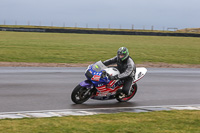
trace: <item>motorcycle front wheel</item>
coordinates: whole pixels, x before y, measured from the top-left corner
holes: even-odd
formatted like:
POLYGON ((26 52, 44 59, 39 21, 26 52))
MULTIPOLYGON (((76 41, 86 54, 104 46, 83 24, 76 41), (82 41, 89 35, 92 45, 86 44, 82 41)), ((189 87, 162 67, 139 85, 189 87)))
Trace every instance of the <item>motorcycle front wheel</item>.
POLYGON ((116 97, 117 101, 122 102, 126 102, 133 98, 137 91, 137 85, 136 82, 133 86, 132 84, 132 87, 130 91, 130 95, 123 97, 123 93, 121 93, 119 92, 116 97))
POLYGON ((80 86, 82 85, 77 85, 72 92, 71 96, 71 100, 75 103, 77 104, 81 104, 88 100, 91 96, 92 94, 91 90, 89 90, 85 87, 80 86))

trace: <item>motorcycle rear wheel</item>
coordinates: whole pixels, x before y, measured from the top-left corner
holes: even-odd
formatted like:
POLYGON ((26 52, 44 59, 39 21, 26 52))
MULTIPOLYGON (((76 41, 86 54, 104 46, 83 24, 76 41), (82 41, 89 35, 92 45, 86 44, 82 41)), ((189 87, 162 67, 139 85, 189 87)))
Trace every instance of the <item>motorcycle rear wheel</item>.
POLYGON ((120 102, 126 102, 133 98, 135 95, 137 91, 137 85, 136 82, 133 86, 132 84, 132 87, 130 91, 130 95, 129 96, 121 97, 120 93, 121 95, 120 91, 116 97, 116 100, 120 102))
POLYGON ((92 92, 86 88, 81 86, 82 85, 77 85, 72 92, 71 96, 71 100, 75 103, 77 104, 81 104, 88 100, 91 96, 92 94, 92 92), (86 93, 88 94, 85 94, 86 93))

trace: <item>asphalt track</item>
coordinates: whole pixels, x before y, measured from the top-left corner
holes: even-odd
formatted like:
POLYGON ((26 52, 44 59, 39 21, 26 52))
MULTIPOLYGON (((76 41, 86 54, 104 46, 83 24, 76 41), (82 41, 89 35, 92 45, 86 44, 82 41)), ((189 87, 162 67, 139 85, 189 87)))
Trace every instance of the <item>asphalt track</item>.
POLYGON ((98 100, 89 100, 82 105, 78 105, 74 104, 71 100, 71 93, 74 87, 79 83, 85 79, 84 72, 86 68, 51 68, 39 67, 35 68, 29 67, 0 67, 0 112, 9 112, 26 111, 49 110, 72 109, 102 108, 121 107, 132 107, 149 106, 172 105, 181 105, 196 104, 200 104, 200 69, 192 69, 186 68, 182 69, 174 68, 148 68, 147 67, 148 71, 145 77, 138 82, 138 91, 134 98, 128 102, 124 103, 120 103, 115 100, 100 101, 98 100))

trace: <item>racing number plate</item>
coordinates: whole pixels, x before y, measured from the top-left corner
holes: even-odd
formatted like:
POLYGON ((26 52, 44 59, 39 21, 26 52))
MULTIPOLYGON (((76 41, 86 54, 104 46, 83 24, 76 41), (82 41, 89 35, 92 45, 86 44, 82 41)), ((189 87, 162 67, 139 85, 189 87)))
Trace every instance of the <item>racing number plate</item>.
POLYGON ((93 81, 99 81, 100 80, 100 76, 98 75, 94 75, 92 78, 93 81))

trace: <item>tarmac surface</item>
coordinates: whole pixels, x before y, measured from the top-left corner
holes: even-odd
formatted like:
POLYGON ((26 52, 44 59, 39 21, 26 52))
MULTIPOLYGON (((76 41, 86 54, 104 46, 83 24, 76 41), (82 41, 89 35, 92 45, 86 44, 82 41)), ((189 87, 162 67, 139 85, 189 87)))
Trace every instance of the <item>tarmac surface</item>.
POLYGON ((79 105, 74 104, 71 100, 71 93, 75 86, 85 79, 84 73, 86 68, 84 67, 79 68, 61 67, 0 67, 0 112, 12 112, 27 111, 50 110, 79 109, 116 108, 123 108, 121 107, 130 108, 138 108, 144 106, 156 106, 179 105, 187 105, 200 104, 200 68, 193 69, 187 68, 147 68, 148 70, 146 75, 144 78, 137 82, 138 86, 138 90, 134 98, 128 102, 124 103, 120 103, 115 100, 110 100, 102 101, 89 99, 88 101, 83 104, 79 105))

